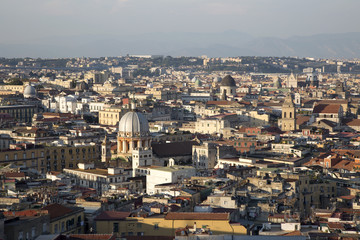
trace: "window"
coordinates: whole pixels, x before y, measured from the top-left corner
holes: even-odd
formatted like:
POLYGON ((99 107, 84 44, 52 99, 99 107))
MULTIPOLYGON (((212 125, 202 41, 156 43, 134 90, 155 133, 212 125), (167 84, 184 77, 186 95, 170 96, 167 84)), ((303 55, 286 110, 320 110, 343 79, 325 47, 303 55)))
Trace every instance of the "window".
POLYGON ((23 240, 23 232, 21 231, 20 233, 19 231, 18 240, 23 240))
POLYGON ((115 233, 119 232, 119 223, 113 223, 113 231, 114 233, 117 232, 115 233))
POLYGON ((82 216, 78 216, 77 223, 78 227, 79 226, 82 224, 81 220, 82 222, 81 217, 82 216))
POLYGON ((158 223, 154 224, 154 229, 157 230, 159 229, 158 223))
POLYGON ((137 223, 137 228, 142 228, 142 223, 137 223))
POLYGON ((35 227, 32 227, 32 230, 31 235, 33 239, 35 236, 35 227))

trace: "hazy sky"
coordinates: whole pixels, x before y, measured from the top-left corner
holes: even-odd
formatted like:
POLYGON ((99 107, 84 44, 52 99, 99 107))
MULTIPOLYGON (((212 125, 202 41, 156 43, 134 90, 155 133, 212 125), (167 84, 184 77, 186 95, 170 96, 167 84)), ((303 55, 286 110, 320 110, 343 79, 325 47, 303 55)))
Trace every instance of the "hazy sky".
POLYGON ((360 32, 360 27, 358 13, 360 6, 360 0, 223 0, 0 0, 0 43, 20 43, 49 36, 67 36, 93 34, 97 35, 108 34, 125 35, 152 32, 222 32, 228 30, 233 30, 248 33, 254 36, 275 36, 286 37, 296 35, 309 35, 321 33, 360 32))

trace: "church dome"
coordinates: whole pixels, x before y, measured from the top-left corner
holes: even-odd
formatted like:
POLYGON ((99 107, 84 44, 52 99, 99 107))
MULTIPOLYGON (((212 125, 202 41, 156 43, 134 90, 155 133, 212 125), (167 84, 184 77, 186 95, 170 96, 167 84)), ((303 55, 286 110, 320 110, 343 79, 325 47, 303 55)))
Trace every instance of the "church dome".
POLYGON ((228 76, 225 76, 222 80, 220 84, 220 86, 233 87, 237 86, 236 85, 235 81, 230 75, 226 75, 228 76))
POLYGON ((149 125, 147 120, 145 116, 142 114, 138 112, 131 111, 131 112, 126 113, 121 119, 119 123, 119 134, 125 136, 148 136, 149 134, 149 125))
POLYGON ((23 94, 25 98, 37 97, 36 96, 36 90, 33 86, 29 85, 27 85, 24 90, 24 93, 23 94))

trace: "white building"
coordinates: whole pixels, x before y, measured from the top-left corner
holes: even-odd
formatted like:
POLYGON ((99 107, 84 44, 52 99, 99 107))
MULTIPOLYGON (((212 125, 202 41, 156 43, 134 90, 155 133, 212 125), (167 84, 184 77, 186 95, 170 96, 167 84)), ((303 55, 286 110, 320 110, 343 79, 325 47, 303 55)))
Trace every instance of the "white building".
POLYGON ((98 112, 104 110, 105 103, 103 102, 90 102, 89 105, 89 111, 92 112, 98 112))
POLYGON ((141 169, 138 170, 139 167, 144 167, 153 165, 152 164, 152 158, 153 160, 152 149, 150 148, 137 148, 132 151, 132 163, 133 177, 145 175, 143 170, 141 169))
POLYGON ((155 190, 155 186, 159 184, 172 183, 179 183, 183 181, 184 179, 189 178, 196 175, 196 171, 194 167, 188 166, 181 166, 169 164, 169 166, 167 167, 154 166, 148 167, 144 167, 143 170, 145 170, 147 175, 146 176, 146 192, 151 195, 156 194, 155 190))
POLYGON ((289 88, 296 88, 298 87, 298 83, 296 78, 292 72, 288 77, 286 83, 286 87, 289 88))
POLYGON ((192 158, 193 166, 197 169, 211 169, 215 167, 217 158, 217 149, 215 144, 213 143, 209 143, 205 142, 204 144, 197 146, 199 145, 193 145, 192 150, 192 158))
POLYGON ((211 94, 212 93, 203 92, 199 92, 197 93, 190 93, 190 95, 186 94, 183 94, 181 97, 181 98, 184 103, 188 103, 192 101, 202 102, 206 103, 206 102, 214 100, 211 94))
POLYGON ((94 168, 94 164, 84 163, 79 163, 78 165, 79 169, 63 169, 64 173, 71 178, 71 182, 75 185, 88 188, 92 188, 96 189, 98 193, 102 194, 103 192, 111 189, 111 185, 113 186, 114 184, 119 187, 123 187, 130 184, 127 181, 128 176, 124 169, 120 168, 116 168, 100 169, 94 168))

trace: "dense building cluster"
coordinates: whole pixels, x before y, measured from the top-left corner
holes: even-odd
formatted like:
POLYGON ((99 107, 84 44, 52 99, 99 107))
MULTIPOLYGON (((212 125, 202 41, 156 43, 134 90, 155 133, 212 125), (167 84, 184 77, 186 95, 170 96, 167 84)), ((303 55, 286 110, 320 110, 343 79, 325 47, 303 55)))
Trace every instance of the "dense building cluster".
POLYGON ((267 239, 273 238, 286 239, 358 239, 360 235, 360 121, 359 62, 289 58, 206 58, 175 58, 145 55, 94 59, 87 58, 51 60, 31 59, 0 59, 0 239, 12 240, 89 239, 267 239))

